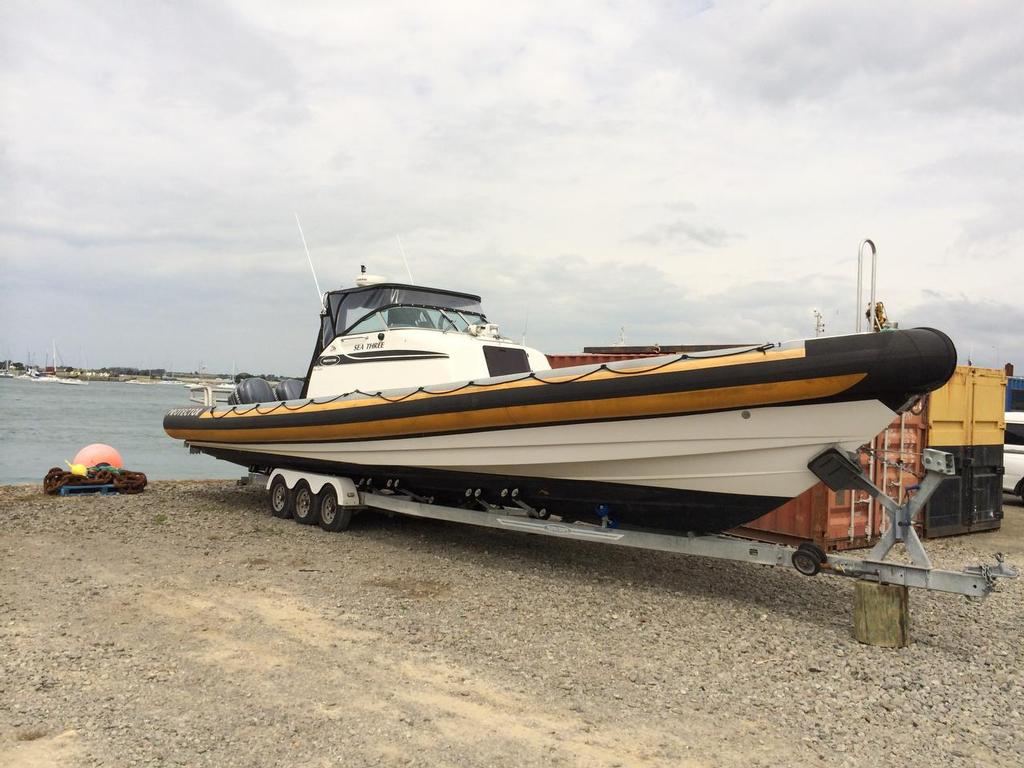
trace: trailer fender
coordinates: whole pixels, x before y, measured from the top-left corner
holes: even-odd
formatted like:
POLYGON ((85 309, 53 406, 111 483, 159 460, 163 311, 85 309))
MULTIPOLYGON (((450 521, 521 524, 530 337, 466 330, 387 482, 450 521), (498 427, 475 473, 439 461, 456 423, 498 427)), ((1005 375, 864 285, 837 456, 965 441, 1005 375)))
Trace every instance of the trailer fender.
POLYGON ((336 491, 339 507, 357 507, 361 506, 358 489, 353 481, 348 478, 284 469, 274 469, 269 476, 266 487, 269 489, 274 479, 279 476, 283 478, 288 488, 293 489, 300 480, 305 480, 314 494, 319 494, 326 485, 331 485, 336 491))

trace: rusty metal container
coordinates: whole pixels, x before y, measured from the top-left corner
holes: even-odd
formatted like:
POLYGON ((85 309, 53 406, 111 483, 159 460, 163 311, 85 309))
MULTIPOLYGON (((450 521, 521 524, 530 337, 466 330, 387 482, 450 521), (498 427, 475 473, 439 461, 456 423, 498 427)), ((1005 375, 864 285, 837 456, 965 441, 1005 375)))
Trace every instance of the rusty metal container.
POLYGON ((613 362, 624 360, 657 356, 655 352, 648 353, 616 354, 597 354, 585 353, 563 354, 546 354, 549 364, 553 369, 598 364, 613 362))
POLYGON ((676 345, 585 347, 582 353, 562 354, 550 354, 546 355, 552 368, 556 368, 605 363, 631 359, 653 357, 674 354, 702 352, 746 346, 750 347, 757 346, 753 344, 694 344, 689 345, 676 345))

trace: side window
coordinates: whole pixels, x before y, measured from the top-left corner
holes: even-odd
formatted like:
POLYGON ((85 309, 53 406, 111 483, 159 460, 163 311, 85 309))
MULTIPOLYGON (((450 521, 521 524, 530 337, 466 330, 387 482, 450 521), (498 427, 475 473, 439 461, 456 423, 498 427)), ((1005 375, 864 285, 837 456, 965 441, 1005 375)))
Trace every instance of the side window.
POLYGON ((333 322, 329 316, 325 316, 322 318, 321 339, 321 348, 326 348, 333 340, 335 335, 333 322))
POLYGON ((531 370, 526 351, 522 349, 494 346, 484 346, 483 350, 490 377, 510 374, 527 372, 531 370))

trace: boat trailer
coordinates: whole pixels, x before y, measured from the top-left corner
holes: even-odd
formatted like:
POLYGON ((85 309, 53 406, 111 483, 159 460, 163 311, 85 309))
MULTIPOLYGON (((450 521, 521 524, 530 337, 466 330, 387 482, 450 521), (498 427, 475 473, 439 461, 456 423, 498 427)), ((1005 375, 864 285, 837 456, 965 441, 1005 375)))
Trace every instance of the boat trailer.
POLYGON ((511 531, 793 569, 806 576, 824 573, 880 584, 953 593, 982 599, 992 592, 998 579, 1019 577, 1018 569, 1006 564, 1002 554, 995 554, 995 564, 969 566, 959 572, 934 568, 914 528, 913 519, 946 477, 955 474, 952 454, 926 448, 923 458, 926 476, 910 499, 901 505, 872 483, 849 455, 833 447, 814 458, 807 467, 830 488, 866 491, 883 505, 889 519, 888 529, 867 556, 862 558, 826 553, 815 544, 787 545, 757 542, 723 534, 671 533, 614 527, 606 512, 600 524, 559 521, 519 499, 516 488, 503 492, 499 505, 481 499, 479 489, 467 488, 465 507, 443 506, 400 486, 398 480, 387 480, 385 487, 374 487, 371 481, 286 469, 271 470, 266 485, 271 490, 278 478, 293 492, 302 480, 314 495, 329 485, 334 488, 338 510, 346 514, 344 526, 334 525, 331 530, 342 530, 353 511, 366 509, 511 531), (888 562, 887 557, 897 543, 902 542, 912 563, 888 562))

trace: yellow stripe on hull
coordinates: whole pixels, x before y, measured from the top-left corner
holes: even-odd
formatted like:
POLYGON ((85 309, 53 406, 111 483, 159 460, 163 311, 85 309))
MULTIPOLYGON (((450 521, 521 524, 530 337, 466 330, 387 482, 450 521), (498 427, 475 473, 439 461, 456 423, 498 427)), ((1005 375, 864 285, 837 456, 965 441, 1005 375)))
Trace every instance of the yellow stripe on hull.
MULTIPOLYGON (((696 413, 749 406, 760 406, 808 401, 837 395, 860 382, 867 374, 857 373, 798 380, 649 395, 614 397, 605 399, 502 407, 353 423, 281 427, 168 429, 167 434, 176 439, 210 442, 246 443, 366 439, 514 427, 537 426, 554 423, 650 417, 668 414, 696 413)), ((309 409, 326 410, 325 406, 353 407, 369 405, 366 400, 316 404, 299 409, 305 413, 309 409)), ((228 416, 255 415, 243 413, 215 417, 217 421, 228 416)), ((209 418, 209 412, 202 414, 201 419, 209 418)), ((517 386, 523 382, 509 382, 517 386)))

